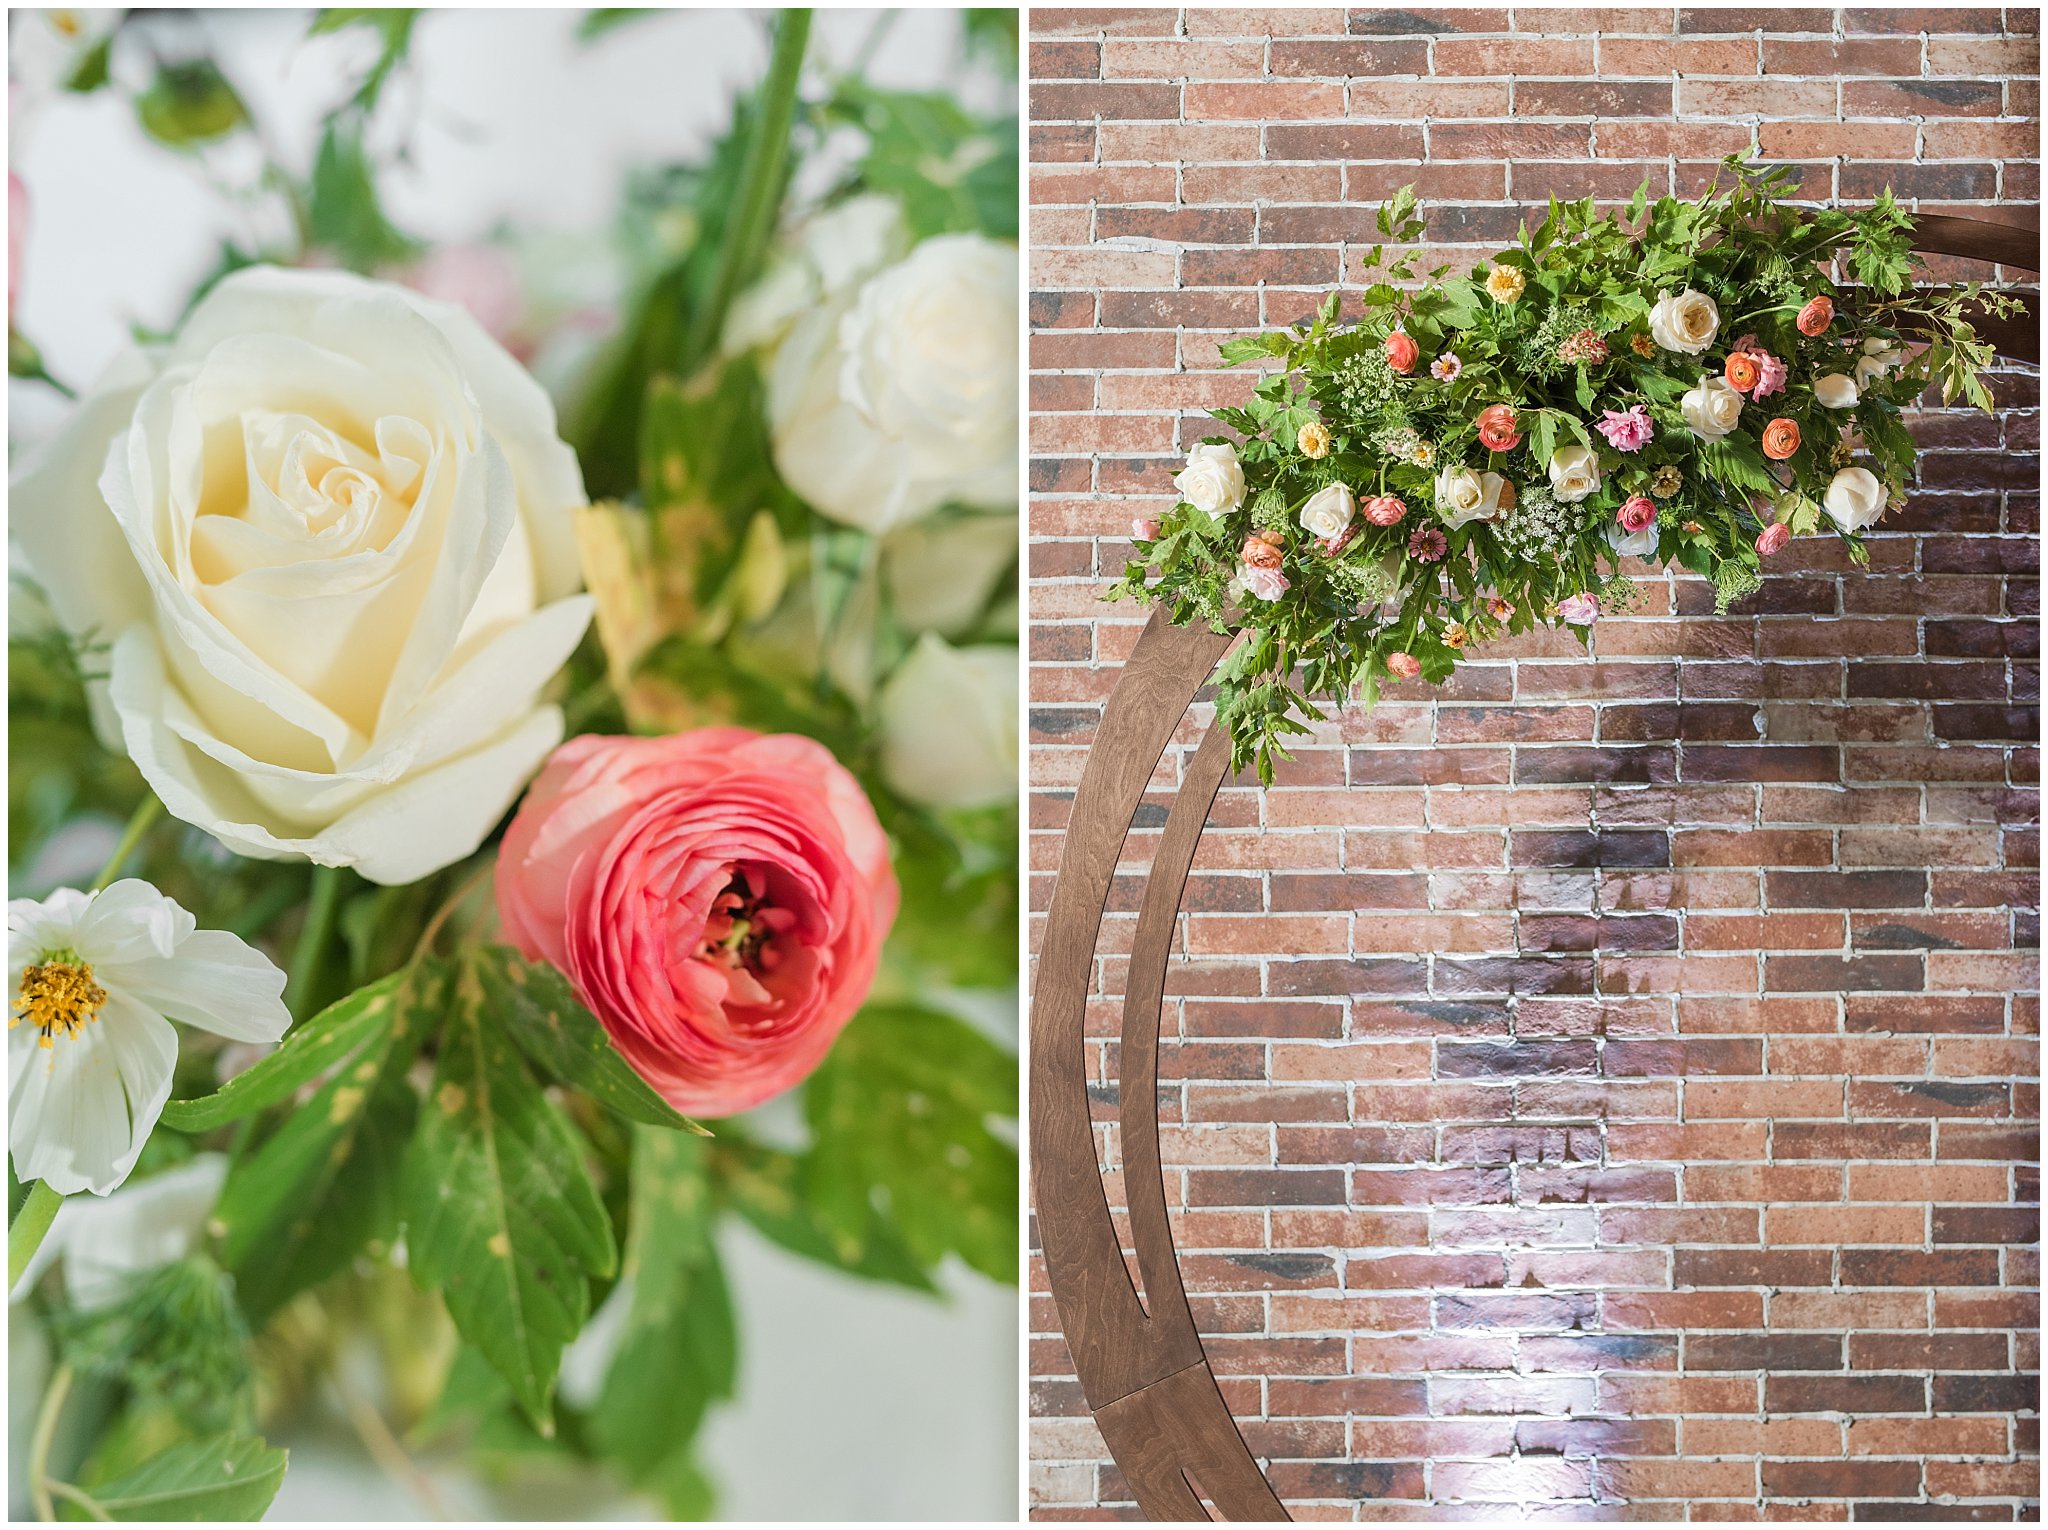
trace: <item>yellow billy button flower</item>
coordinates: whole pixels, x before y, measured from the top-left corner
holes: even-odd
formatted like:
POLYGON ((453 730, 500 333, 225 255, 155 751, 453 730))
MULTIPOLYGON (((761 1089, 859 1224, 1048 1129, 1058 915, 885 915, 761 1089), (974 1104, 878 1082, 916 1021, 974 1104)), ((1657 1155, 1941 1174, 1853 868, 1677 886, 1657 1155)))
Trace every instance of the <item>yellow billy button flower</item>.
POLYGON ((1504 265, 1496 265, 1490 271, 1485 282, 1486 291, 1496 302, 1504 304, 1516 301, 1524 292, 1526 285, 1526 277, 1520 269, 1504 265))
POLYGON ((9 1029, 9 1146, 17 1178, 65 1196, 83 1190, 105 1196, 127 1179, 169 1096, 178 1050, 177 1022, 241 1042, 277 1042, 290 1022, 282 997, 285 975, 261 953, 228 932, 198 930, 191 914, 142 880, 126 879, 93 894, 62 888, 45 900, 16 899, 7 906, 11 1002, 9 1029))
POLYGON ((1330 431, 1321 421, 1310 421, 1299 428, 1296 445, 1303 455, 1312 459, 1320 459, 1326 456, 1331 449, 1332 439, 1330 431))

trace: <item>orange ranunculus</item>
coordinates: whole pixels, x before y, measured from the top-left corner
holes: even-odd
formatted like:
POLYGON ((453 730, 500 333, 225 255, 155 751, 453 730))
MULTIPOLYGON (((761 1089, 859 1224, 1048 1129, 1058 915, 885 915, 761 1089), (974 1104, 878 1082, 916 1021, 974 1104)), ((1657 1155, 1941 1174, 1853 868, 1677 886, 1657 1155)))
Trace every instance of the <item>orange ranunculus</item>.
POLYGON ((1419 348, 1417 342, 1404 331, 1396 330, 1389 334, 1384 344, 1384 354, 1393 371, 1404 375, 1412 371, 1419 358, 1419 348))
POLYGON ((1834 315, 1834 304, 1829 296, 1822 294, 1814 297, 1801 308, 1796 320, 1796 325, 1801 334, 1810 338, 1818 336, 1827 330, 1834 315))
POLYGON ((1283 559, 1282 549, 1257 535, 1247 538, 1241 550, 1241 560, 1251 567, 1276 568, 1281 566, 1283 559))
POLYGON ((1738 350, 1729 354, 1724 367, 1724 378, 1730 386, 1739 392, 1745 392, 1754 387, 1761 375, 1760 367, 1755 357, 1747 352, 1738 350))
POLYGON ((1768 423, 1762 434, 1762 450, 1767 457, 1779 461, 1787 460, 1797 451, 1801 443, 1801 435, 1797 423, 1787 417, 1776 417, 1768 423))

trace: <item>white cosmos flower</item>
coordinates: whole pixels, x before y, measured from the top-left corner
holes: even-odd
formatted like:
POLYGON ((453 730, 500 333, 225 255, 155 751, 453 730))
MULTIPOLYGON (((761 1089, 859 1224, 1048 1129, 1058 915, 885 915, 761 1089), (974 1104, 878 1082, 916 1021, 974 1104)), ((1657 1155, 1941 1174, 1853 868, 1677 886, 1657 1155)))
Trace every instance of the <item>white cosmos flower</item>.
POLYGON ((225 1153, 202 1153, 175 1167, 126 1184, 104 1199, 69 1198, 60 1206, 49 1231, 11 1295, 16 1300, 32 1288, 52 1262, 63 1260, 65 1292, 76 1309, 99 1310, 116 1304, 126 1294, 134 1277, 184 1258, 198 1242, 224 1182, 229 1160, 225 1153))
POLYGON ((95 894, 64 888, 44 900, 16 900, 9 903, 10 1023, 9 1147, 18 1179, 41 1180, 63 1196, 86 1190, 105 1196, 126 1179, 169 1097, 179 1043, 170 1019, 238 1041, 276 1042, 291 1022, 281 998, 286 976, 265 956, 228 932, 199 930, 191 914, 141 879, 124 879, 95 894))

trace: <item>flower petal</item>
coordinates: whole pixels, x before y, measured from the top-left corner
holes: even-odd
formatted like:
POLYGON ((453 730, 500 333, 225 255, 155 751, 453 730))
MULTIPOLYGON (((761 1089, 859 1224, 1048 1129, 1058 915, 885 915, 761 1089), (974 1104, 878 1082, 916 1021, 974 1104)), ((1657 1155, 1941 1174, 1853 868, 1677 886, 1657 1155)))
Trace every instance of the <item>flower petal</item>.
POLYGON ((111 992, 121 993, 174 1020, 240 1042, 277 1042, 292 1020, 281 999, 287 977, 267 956, 226 931, 204 930, 188 934, 171 957, 148 957, 107 966, 96 975, 111 992))
POLYGON ((169 1022, 129 999, 112 992, 96 1020, 49 1048, 40 1047, 34 1030, 17 1026, 10 1034, 10 1151, 20 1181, 44 1180, 58 1194, 108 1194, 127 1179, 170 1094, 177 1052, 176 1034, 169 1022))

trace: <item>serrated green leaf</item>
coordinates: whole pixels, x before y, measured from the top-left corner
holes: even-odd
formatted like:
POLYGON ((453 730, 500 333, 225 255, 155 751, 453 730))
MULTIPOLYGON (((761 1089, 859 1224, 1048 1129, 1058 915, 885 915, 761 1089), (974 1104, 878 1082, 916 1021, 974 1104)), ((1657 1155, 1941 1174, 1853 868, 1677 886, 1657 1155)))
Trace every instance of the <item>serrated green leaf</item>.
POLYGON ((345 1061, 384 1028, 408 975, 401 970, 366 986, 331 1005, 291 1031, 278 1048, 209 1096, 166 1102, 161 1118, 164 1124, 184 1132, 205 1132, 284 1100, 305 1085, 345 1061))
POLYGON ((422 1290, 441 1290, 457 1329, 507 1380, 522 1409, 544 1435, 552 1431, 551 1398, 563 1348, 581 1329, 590 1311, 589 1277, 612 1274, 617 1259, 610 1222, 585 1163, 583 1146, 559 1110, 544 1095, 489 1004, 475 953, 466 953, 457 966, 434 1079, 406 1160, 401 1194, 411 1272, 422 1290))
POLYGON ((572 1086, 626 1119, 660 1127, 705 1133, 705 1129, 678 1113, 632 1069, 603 1028, 578 999, 568 981, 548 963, 528 963, 517 951, 505 946, 486 946, 469 953, 469 960, 481 984, 487 1008, 537 1068, 554 1080, 572 1086))
POLYGON ((821 1221, 841 1236, 859 1236, 879 1209, 920 1262, 933 1268, 951 1251, 992 1279, 1016 1278, 1017 1162, 1015 1149, 990 1132, 991 1121, 1016 1113, 1016 1060, 979 1032, 954 1016, 911 1006, 880 1005, 861 1011, 805 1089, 805 1106, 814 1141, 806 1160, 806 1184, 821 1221))
MULTIPOLYGON (((338 1018, 317 1034, 337 1033, 348 1045, 313 1043, 333 1065, 327 1080, 265 1140, 231 1167, 214 1215, 223 1227, 223 1257, 236 1278, 238 1298, 255 1325, 293 1296, 337 1272, 370 1241, 389 1241, 397 1231, 400 1166, 418 1106, 405 1072, 440 1016, 447 980, 443 965, 432 963, 393 974, 315 1017, 309 1029, 331 1014, 338 1018)), ((266 1104, 295 1088, 296 1066, 286 1066, 249 1088, 266 1104)), ((284 1049, 260 1066, 275 1066, 284 1049)))
POLYGON ((643 1126, 634 1132, 632 1185, 624 1276, 634 1281, 629 1315, 590 1421, 592 1437, 605 1453, 623 1464, 636 1482, 647 1483, 689 1447, 711 1403, 734 1395, 738 1365, 738 1341, 730 1297, 711 1236, 715 1215, 706 1144, 702 1140, 643 1126))
POLYGON ((905 1247, 898 1233, 879 1213, 871 1212, 867 1226, 852 1238, 825 1227, 809 1198, 802 1159, 730 1136, 722 1136, 714 1147, 718 1185, 727 1202, 767 1238, 793 1253, 861 1277, 902 1285, 928 1293, 937 1290, 928 1274, 905 1247))
POLYGON ((71 1489, 64 1495, 93 1518, 121 1521, 253 1521, 263 1518, 284 1480, 288 1454, 258 1438, 223 1435, 209 1440, 175 1445, 135 1470, 89 1489, 71 1489))

